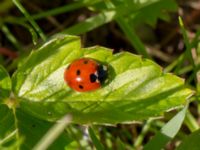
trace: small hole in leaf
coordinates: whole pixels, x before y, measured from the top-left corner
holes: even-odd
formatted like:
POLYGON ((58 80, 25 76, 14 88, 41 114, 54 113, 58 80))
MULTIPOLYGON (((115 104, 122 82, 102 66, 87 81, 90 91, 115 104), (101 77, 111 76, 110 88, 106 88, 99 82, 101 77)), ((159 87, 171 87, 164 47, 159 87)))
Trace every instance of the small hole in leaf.
POLYGON ((52 116, 52 112, 50 112, 46 113, 50 116, 52 116))

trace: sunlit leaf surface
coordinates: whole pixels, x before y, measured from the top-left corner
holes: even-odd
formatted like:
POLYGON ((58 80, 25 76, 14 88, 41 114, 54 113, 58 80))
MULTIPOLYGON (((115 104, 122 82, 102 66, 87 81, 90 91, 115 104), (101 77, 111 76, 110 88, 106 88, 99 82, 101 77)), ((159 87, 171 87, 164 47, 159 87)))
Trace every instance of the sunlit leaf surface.
POLYGON ((14 92, 20 103, 20 107, 33 115, 43 119, 53 121, 58 119, 66 113, 71 113, 73 117, 73 122, 84 124, 90 123, 107 124, 112 124, 124 122, 139 121, 152 117, 160 116, 163 112, 185 104, 186 100, 192 93, 192 91, 184 86, 184 80, 174 75, 162 72, 162 68, 158 65, 150 60, 141 57, 127 52, 123 52, 113 55, 111 50, 100 46, 85 48, 81 48, 80 40, 77 36, 60 35, 53 38, 39 48, 33 51, 27 59, 15 73, 12 79, 13 81, 14 92), (76 92, 69 88, 65 83, 63 78, 64 70, 73 60, 81 57, 87 57, 95 59, 103 63, 108 65, 108 83, 104 84, 101 89, 95 91, 82 93, 76 92))

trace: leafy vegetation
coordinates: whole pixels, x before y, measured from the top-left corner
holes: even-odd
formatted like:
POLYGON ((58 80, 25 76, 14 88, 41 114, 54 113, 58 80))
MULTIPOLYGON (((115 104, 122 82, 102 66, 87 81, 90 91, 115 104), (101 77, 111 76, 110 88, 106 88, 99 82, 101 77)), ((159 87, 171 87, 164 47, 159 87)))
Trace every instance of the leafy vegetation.
POLYGON ((183 7, 180 2, 172 0, 155 0, 147 1, 123 0, 110 0, 104 1, 96 0, 92 1, 86 0, 70 1, 63 6, 64 1, 55 0, 51 5, 46 1, 42 2, 36 0, 32 2, 15 0, 4 0, 0 5, 0 12, 3 16, 0 20, 1 33, 7 43, 1 43, 0 54, 0 149, 20 149, 24 150, 32 149, 36 150, 45 149, 95 149, 99 150, 108 149, 143 149, 147 150, 154 149, 198 149, 199 127, 198 119, 200 115, 199 108, 199 29, 195 30, 195 35, 191 38, 188 33, 186 20, 176 17, 177 26, 169 36, 163 39, 162 34, 156 36, 156 29, 163 33, 164 28, 158 29, 160 23, 172 22, 171 18, 183 7), (69 88, 63 77, 64 71, 72 61, 82 57, 92 58, 108 66, 108 81, 99 89, 95 91, 79 93, 69 88), (172 43, 173 34, 178 34, 179 29, 181 33, 179 39, 181 43, 172 43), (182 47, 179 53, 174 49, 182 47), (98 39, 92 43, 92 39, 98 39), (105 46, 93 46, 99 44, 105 46))

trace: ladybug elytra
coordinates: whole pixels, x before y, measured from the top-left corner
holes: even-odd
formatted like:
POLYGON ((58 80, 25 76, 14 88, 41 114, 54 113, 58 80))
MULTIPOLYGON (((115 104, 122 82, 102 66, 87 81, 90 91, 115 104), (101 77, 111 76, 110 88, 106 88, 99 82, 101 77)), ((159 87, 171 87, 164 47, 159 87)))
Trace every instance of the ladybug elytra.
POLYGON ((103 65, 95 60, 90 58, 79 58, 81 59, 74 60, 65 70, 64 75, 64 79, 68 85, 68 86, 74 90, 79 92, 83 92, 92 91, 97 89, 101 87, 104 81, 106 80, 107 76, 107 66, 103 65))

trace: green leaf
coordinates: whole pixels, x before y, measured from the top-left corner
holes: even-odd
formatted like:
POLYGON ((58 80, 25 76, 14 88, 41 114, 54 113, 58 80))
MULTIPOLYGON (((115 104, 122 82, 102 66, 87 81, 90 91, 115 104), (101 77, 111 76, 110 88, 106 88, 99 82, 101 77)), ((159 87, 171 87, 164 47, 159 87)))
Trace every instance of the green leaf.
POLYGON ((162 127, 161 131, 156 134, 151 141, 144 146, 144 150, 159 150, 163 148, 164 148, 164 147, 169 141, 173 139, 178 132, 184 120, 187 110, 188 106, 186 105, 182 111, 181 111, 175 116, 163 127, 162 127))
MULTIPOLYGON (((37 51, 33 51, 27 59, 23 61, 23 64, 20 64, 20 68, 17 71, 17 75, 14 75, 13 84, 13 91, 20 97, 24 97, 21 95, 25 95, 29 90, 33 92, 33 89, 41 91, 44 89, 38 89, 36 86, 40 84, 40 83, 45 84, 45 81, 48 86, 50 86, 50 84, 48 84, 48 80, 43 80, 50 78, 51 81, 55 76, 57 74, 53 74, 54 76, 49 76, 53 73, 58 73, 59 70, 55 70, 63 67, 77 57, 83 52, 79 51, 80 47, 80 40, 78 37, 72 36, 64 36, 60 35, 60 36, 52 39, 39 48, 37 51)), ((53 82, 57 84, 51 86, 59 86, 57 87, 51 87, 45 88, 47 91, 56 89, 63 85, 61 81, 57 82, 53 82), (61 85, 58 83, 61 82, 61 85)))
POLYGON ((129 14, 135 13, 135 12, 140 10, 140 8, 144 6, 147 3, 143 4, 138 4, 132 3, 131 5, 125 6, 123 2, 119 4, 117 4, 116 8, 108 9, 107 10, 103 1, 99 3, 90 7, 93 10, 95 10, 99 12, 97 15, 91 17, 86 19, 85 20, 66 29, 62 31, 62 33, 73 34, 77 35, 80 34, 91 31, 92 30, 107 23, 111 22, 111 21, 119 16, 127 17, 131 15, 129 14), (101 9, 99 10, 95 8, 99 6, 100 4, 101 9), (102 7, 103 5, 103 9, 102 7), (102 11, 100 12, 98 11, 102 11))
POLYGON ((9 97, 11 89, 11 80, 9 76, 9 75, 4 67, 0 65, 0 103, 1 101, 1 100, 7 97, 9 97))
POLYGON ((200 145, 199 141, 200 137, 200 130, 198 130, 194 132, 185 138, 182 142, 178 147, 176 150, 199 150, 200 145))
POLYGON ((14 116, 12 110, 10 109, 5 105, 0 105, 0 147, 5 147, 10 146, 6 144, 9 143, 7 142, 12 143, 16 136, 16 130, 14 120, 14 116))
POLYGON ((167 20, 171 19, 170 18, 168 12, 172 11, 176 11, 178 7, 177 6, 176 2, 173 0, 156 0, 155 2, 151 2, 147 5, 143 7, 138 11, 135 13, 133 13, 129 19, 132 23, 134 25, 139 25, 141 23, 146 23, 152 26, 156 26, 155 25, 158 19, 167 20))
POLYGON ((139 56, 126 52, 124 52, 112 55, 112 50, 99 46, 88 48, 81 48, 79 38, 75 36, 62 35, 54 38, 32 53, 22 65, 18 68, 13 77, 13 89, 16 96, 20 103, 20 107, 35 116, 48 120, 55 121, 67 113, 71 113, 73 117, 73 122, 84 124, 90 123, 107 124, 111 124, 135 121, 140 121, 152 117, 156 117, 161 115, 166 111, 185 104, 185 99, 189 97, 193 92, 189 89, 185 88, 183 79, 171 74, 164 74, 160 66, 147 59, 143 59, 139 56), (72 90, 65 84, 63 77, 64 71, 71 61, 81 57, 90 57, 108 65, 109 82, 100 89, 92 92, 79 93, 72 90))
POLYGON ((121 1, 113 1, 115 8, 106 8, 105 2, 100 2, 93 5, 89 7, 89 8, 98 12, 100 12, 95 16, 93 16, 77 24, 73 25, 70 27, 62 31, 62 33, 73 34, 77 35, 83 33, 88 32, 96 28, 112 21, 120 16, 124 18, 128 18, 129 23, 130 22, 134 25, 138 25, 142 23, 146 23, 152 25, 153 27, 156 23, 158 19, 169 20, 169 17, 168 12, 177 10, 177 6, 175 1, 171 0, 155 0, 151 1, 125 1, 127 2, 121 1), (151 11, 154 10, 156 11, 151 11))

